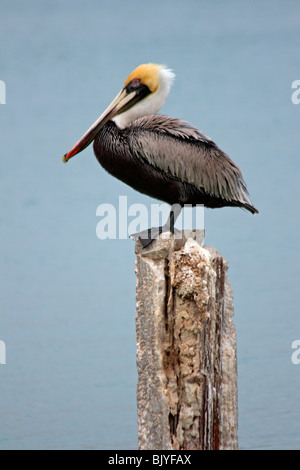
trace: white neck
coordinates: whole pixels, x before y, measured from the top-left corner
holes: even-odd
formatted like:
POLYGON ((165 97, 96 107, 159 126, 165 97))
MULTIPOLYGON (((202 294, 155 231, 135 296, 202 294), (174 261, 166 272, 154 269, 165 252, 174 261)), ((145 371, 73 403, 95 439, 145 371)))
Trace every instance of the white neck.
POLYGON ((158 112, 161 108, 165 101, 169 93, 170 89, 176 75, 169 69, 165 68, 161 68, 159 71, 159 84, 158 88, 156 92, 152 93, 129 109, 123 113, 112 118, 118 127, 122 129, 127 127, 130 123, 139 118, 150 114, 154 114, 158 112))

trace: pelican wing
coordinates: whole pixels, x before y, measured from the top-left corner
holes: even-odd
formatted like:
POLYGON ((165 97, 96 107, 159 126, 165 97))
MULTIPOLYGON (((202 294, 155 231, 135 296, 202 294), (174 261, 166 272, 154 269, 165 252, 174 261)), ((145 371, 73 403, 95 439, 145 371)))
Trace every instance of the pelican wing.
POLYGON ((134 121, 129 127, 130 136, 129 140, 131 148, 137 157, 142 159, 149 164, 187 183, 193 184, 197 188, 203 190, 209 195, 229 201, 240 203, 253 208, 241 171, 233 161, 207 136, 189 124, 178 119, 160 115, 149 115, 134 121))

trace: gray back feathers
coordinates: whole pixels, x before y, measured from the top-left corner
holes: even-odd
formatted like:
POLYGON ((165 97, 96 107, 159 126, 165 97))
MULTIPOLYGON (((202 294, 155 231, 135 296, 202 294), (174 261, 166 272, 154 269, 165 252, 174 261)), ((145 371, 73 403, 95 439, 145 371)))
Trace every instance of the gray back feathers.
POLYGON ((241 172, 237 165, 207 136, 189 124, 176 118, 172 118, 162 115, 149 115, 132 122, 128 129, 129 144, 133 153, 139 158, 171 175, 176 177, 185 182, 193 184, 196 188, 205 190, 209 195, 231 201, 235 201, 253 207, 241 172))

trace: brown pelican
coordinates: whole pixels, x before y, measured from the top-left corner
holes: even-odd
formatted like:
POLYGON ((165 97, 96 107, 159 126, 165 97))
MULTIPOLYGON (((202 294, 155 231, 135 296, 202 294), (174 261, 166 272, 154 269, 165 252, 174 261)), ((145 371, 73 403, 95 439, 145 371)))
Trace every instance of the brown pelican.
MULTIPOLYGON (((128 76, 121 91, 95 123, 63 158, 64 163, 84 149, 93 141, 95 155, 102 166, 111 174, 138 191, 172 205, 168 221, 164 226, 157 229, 158 233, 169 230, 173 231, 175 221, 184 204, 196 205, 201 204, 209 208, 218 208, 226 206, 236 206, 246 209, 254 214, 258 212, 251 201, 240 169, 209 137, 184 121, 157 114, 167 97, 174 78, 173 72, 164 66, 149 63, 139 66, 128 76), (179 210, 173 209, 179 206, 179 210)), ((155 236, 149 229, 148 237, 142 240, 143 246, 147 246, 155 236)))

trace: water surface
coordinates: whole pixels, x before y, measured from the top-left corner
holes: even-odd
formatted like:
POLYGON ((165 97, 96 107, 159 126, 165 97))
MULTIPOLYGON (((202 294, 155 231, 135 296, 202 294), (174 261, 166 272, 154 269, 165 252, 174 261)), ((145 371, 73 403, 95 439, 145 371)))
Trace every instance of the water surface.
POLYGON ((133 68, 144 62, 164 63, 176 71, 177 79, 162 112, 187 120, 213 138, 241 167, 253 200, 261 212, 257 217, 233 208, 205 212, 206 243, 213 245, 228 259, 235 302, 235 320, 238 338, 239 404, 239 442, 242 449, 300 449, 300 410, 299 403, 300 365, 292 365, 292 341, 300 339, 299 316, 299 189, 300 106, 291 102, 291 83, 299 78, 300 5, 295 1, 173 1, 74 1, 1 0, 1 78, 6 84, 6 105, 0 105, 1 150, 0 169, 1 204, 0 213, 1 253, 0 338, 7 346, 7 365, 0 365, 1 385, 0 411, 1 415, 0 449, 137 449, 136 401, 134 244, 131 240, 99 240, 96 236, 96 208, 102 203, 118 204, 119 195, 127 195, 129 204, 141 202, 150 206, 152 200, 137 193, 109 175, 99 166, 90 147, 64 166, 60 158, 81 136, 112 100, 133 68))

